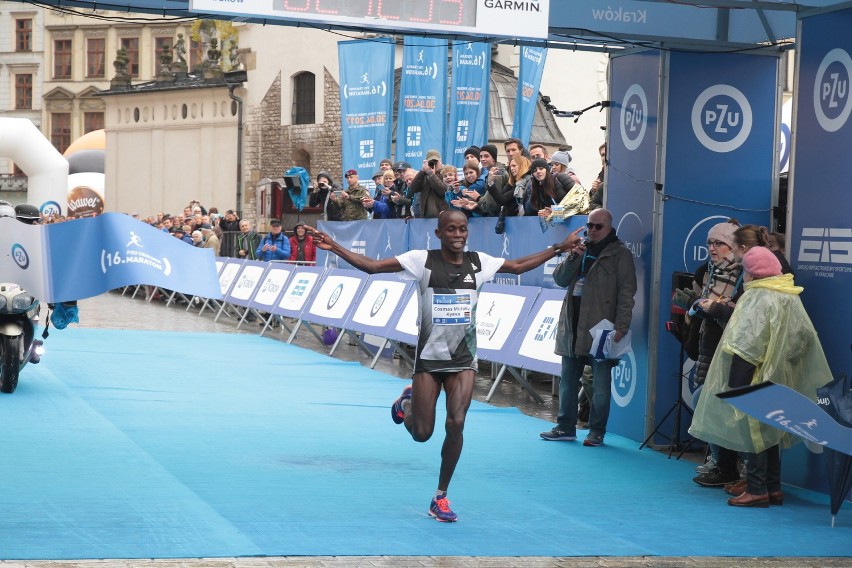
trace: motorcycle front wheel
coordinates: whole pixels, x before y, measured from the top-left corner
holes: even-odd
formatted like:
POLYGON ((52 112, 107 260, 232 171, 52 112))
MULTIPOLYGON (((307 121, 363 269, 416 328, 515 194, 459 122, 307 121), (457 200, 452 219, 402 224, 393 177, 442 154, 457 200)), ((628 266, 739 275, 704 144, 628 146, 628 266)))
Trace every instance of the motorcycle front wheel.
POLYGON ((13 393, 17 387, 20 367, 20 346, 21 336, 14 337, 4 336, 0 336, 0 392, 5 393, 13 393))

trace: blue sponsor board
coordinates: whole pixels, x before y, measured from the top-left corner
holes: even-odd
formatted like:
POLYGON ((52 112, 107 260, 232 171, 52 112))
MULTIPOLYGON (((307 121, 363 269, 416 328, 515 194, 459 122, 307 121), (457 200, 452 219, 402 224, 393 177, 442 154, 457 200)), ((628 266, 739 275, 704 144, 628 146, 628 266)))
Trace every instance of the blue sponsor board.
POLYGON ((443 156, 443 163, 459 166, 463 164, 464 150, 472 145, 483 145, 488 139, 489 103, 491 59, 491 44, 483 42, 455 42, 453 46, 453 62, 452 83, 450 91, 450 116, 447 130, 443 156))
POLYGON ((848 9, 803 19, 798 90, 795 98, 797 107, 792 176, 791 222, 788 231, 788 251, 797 284, 804 286, 802 300, 818 332, 830 366, 835 373, 852 372, 849 326, 852 310, 848 291, 852 282, 852 221, 849 188, 852 165, 837 151, 852 146, 852 96, 850 89, 852 73, 852 38, 848 34, 852 21, 852 10, 848 9))
POLYGON ((655 416, 662 416, 675 400, 680 388, 664 388, 668 384, 679 385, 684 371, 678 364, 679 343, 664 333, 669 318, 672 292, 670 283, 673 272, 693 272, 709 258, 706 242, 709 228, 734 217, 742 224, 769 225, 776 154, 775 137, 778 129, 776 121, 778 58, 768 55, 672 53, 669 57, 668 113, 666 122, 663 200, 663 217, 658 236, 661 250, 659 304, 657 330, 661 337, 658 347, 656 403, 655 416))
MULTIPOLYGON (((613 405, 608 429, 635 440, 643 440, 648 390, 649 321, 651 317, 651 296, 654 283, 652 264, 652 234, 654 223, 655 187, 654 181, 657 158, 659 79, 662 60, 659 51, 647 51, 612 58, 611 79, 610 135, 607 155, 609 164, 606 174, 606 205, 613 215, 613 228, 633 255, 637 278, 637 290, 631 326, 632 336, 632 349, 613 370, 613 405)), ((657 388, 671 391, 658 383, 657 388)))
POLYGON ((339 42, 338 48, 340 71, 340 92, 342 143, 342 173, 350 169, 355 169, 362 180, 369 180, 378 167, 380 160, 391 155, 391 125, 394 91, 394 43, 388 38, 339 42))
POLYGON ((446 121, 447 75, 448 41, 422 37, 405 36, 402 63, 396 139, 397 160, 408 162, 418 168, 430 149, 442 150, 444 141, 446 121))
MULTIPOLYGON (((848 291, 852 282, 852 221, 848 187, 852 166, 839 149, 849 148, 852 141, 852 95, 850 89, 852 74, 852 39, 848 31, 852 25, 852 8, 802 18, 797 91, 795 95, 795 122, 791 171, 791 217, 787 232, 787 254, 795 274, 796 283, 804 287, 801 298, 818 333, 830 367, 835 375, 852 372, 852 358, 849 322, 852 318, 852 308, 848 291)), ((798 459, 785 459, 784 480, 824 491, 826 482, 824 458, 797 447, 786 453, 798 459)))

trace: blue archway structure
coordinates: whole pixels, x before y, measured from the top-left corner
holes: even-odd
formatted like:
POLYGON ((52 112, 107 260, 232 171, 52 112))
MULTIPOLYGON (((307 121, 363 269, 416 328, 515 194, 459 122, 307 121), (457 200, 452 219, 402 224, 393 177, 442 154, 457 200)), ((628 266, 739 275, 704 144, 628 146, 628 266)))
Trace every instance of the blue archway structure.
MULTIPOLYGON (((692 270, 709 222, 736 216, 742 221, 769 224, 772 200, 778 188, 779 136, 766 136, 767 120, 777 132, 781 114, 780 53, 797 47, 800 73, 795 87, 790 175, 791 206, 788 215, 788 256, 806 290, 802 297, 812 315, 834 373, 852 372, 850 325, 852 310, 846 291, 852 283, 852 229, 848 180, 852 175, 852 161, 827 158, 852 144, 851 57, 852 2, 833 0, 682 0, 678 2, 647 0, 574 0, 567 2, 540 0, 541 5, 549 5, 548 28, 535 38, 493 37, 483 28, 482 33, 422 32, 457 39, 543 45, 555 48, 605 52, 615 56, 610 75, 612 105, 608 115, 608 140, 612 149, 608 171, 608 204, 631 242, 644 283, 640 337, 633 342, 647 348, 643 380, 646 390, 636 409, 615 419, 621 434, 641 440, 675 397, 661 383, 670 380, 671 339, 659 330, 668 310, 669 279, 673 270, 692 270), (723 138, 728 125, 741 132, 748 105, 752 110, 750 128, 765 135, 744 161, 731 159, 748 144, 736 144, 738 137, 723 138), (743 114, 714 112, 732 102, 743 114), (625 120, 634 128, 644 119, 641 135, 627 133, 625 120), (748 102, 752 86, 757 92, 760 107, 748 102), (670 250, 676 242, 683 259, 670 250), (645 199, 628 204, 628 197, 645 199), (705 118, 703 135, 698 125, 705 118)), ((260 17, 244 13, 194 10, 186 0, 20 0, 60 10, 106 10, 158 14, 165 19, 202 18, 356 31, 376 31, 366 20, 348 24, 260 17)), ((796 460, 803 465, 791 481, 812 487, 825 485, 811 456, 796 460)), ((482 6, 498 0, 475 0, 482 6)))

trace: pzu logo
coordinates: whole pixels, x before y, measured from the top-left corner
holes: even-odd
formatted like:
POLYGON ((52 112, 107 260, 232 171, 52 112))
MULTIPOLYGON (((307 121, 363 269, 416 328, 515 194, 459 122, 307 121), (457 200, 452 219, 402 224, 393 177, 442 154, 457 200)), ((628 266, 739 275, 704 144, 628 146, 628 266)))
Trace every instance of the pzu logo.
POLYGON ((406 144, 410 147, 420 146, 421 142, 421 135, 422 137, 421 127, 416 125, 412 125, 407 127, 406 136, 406 144))
POLYGON ((643 88, 639 84, 634 84, 627 89, 621 104, 620 129, 623 144, 630 151, 636 150, 642 143, 647 126, 648 102, 643 88))
POLYGON ((360 158, 365 159, 369 159, 374 157, 374 140, 370 139, 359 141, 359 154, 360 158))
POLYGON ((457 124, 456 135, 456 142, 466 143, 468 139, 469 133, 469 120, 459 120, 457 124))
POLYGON ((12 247, 11 251, 12 257, 17 265, 22 269, 25 270, 29 267, 29 260, 28 255, 26 251, 21 244, 15 243, 12 247))
POLYGON ((843 127, 852 111, 852 99, 849 94, 849 85, 852 74, 852 59, 846 51, 839 48, 835 48, 827 53, 820 65, 816 74, 814 86, 814 107, 817 120, 822 128, 828 132, 834 132, 843 127))
POLYGON ((744 94, 733 86, 721 84, 708 87, 698 96, 692 108, 691 120, 694 133, 701 144, 712 151, 720 153, 730 152, 740 147, 747 140, 752 128, 753 116, 750 104, 744 94))

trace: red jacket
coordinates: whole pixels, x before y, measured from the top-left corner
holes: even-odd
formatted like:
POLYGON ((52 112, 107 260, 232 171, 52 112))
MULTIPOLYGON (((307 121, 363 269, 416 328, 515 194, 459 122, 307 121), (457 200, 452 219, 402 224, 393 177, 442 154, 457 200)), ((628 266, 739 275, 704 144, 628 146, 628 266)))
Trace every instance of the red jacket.
MULTIPOLYGON (((304 260, 310 262, 316 262, 316 248, 312 238, 306 235, 304 242, 304 260)), ((290 261, 296 261, 299 247, 299 241, 295 235, 290 237, 290 246, 291 250, 290 257, 290 261)))

